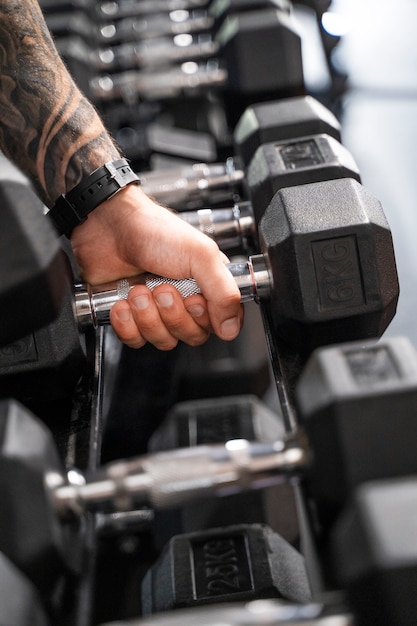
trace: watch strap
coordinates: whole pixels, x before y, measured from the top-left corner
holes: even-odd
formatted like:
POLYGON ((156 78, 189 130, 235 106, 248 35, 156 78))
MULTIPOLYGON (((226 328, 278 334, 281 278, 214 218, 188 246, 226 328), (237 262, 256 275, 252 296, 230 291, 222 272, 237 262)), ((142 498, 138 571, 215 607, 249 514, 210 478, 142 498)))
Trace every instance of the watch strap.
POLYGON ((122 158, 105 164, 83 179, 70 191, 60 196, 47 215, 60 235, 70 236, 74 228, 85 221, 90 213, 100 204, 131 183, 140 184, 138 176, 133 171, 126 159, 122 158))

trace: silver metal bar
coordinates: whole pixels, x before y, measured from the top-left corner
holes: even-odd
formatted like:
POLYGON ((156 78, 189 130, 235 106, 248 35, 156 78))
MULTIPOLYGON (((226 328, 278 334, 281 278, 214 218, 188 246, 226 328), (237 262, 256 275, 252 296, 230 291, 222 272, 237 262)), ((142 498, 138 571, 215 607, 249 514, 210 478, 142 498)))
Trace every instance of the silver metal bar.
POLYGON ((93 66, 100 71, 110 71, 144 67, 153 67, 183 62, 189 60, 204 59, 218 54, 220 45, 210 37, 194 36, 188 33, 184 33, 175 36, 125 43, 100 49, 90 55, 93 66))
POLYGON ((163 204, 172 208, 181 210, 195 208, 216 202, 231 199, 234 193, 240 194, 240 189, 245 176, 243 169, 238 166, 233 158, 229 158, 223 163, 200 163, 176 168, 143 172, 139 173, 141 186, 145 193, 163 204))
POLYGON ((231 208, 220 208, 215 210, 209 209, 200 209, 196 211, 189 211, 180 213, 179 216, 185 221, 208 236, 216 241, 218 245, 222 250, 226 250, 239 247, 247 250, 252 244, 256 235, 255 221, 253 215, 252 206, 250 202, 236 204, 231 208))
POLYGON ((133 41, 140 39, 152 38, 158 36, 200 32, 210 30, 214 24, 214 19, 203 11, 198 11, 177 10, 167 14, 159 13, 149 15, 136 19, 129 17, 104 24, 99 28, 99 35, 102 43, 107 42, 111 43, 133 41))
POLYGON ((182 92, 190 89, 194 91, 201 87, 212 87, 221 86, 226 83, 228 75, 226 70, 221 68, 216 62, 204 64, 199 64, 193 61, 188 61, 180 66, 164 71, 137 71, 133 70, 111 75, 99 76, 90 80, 90 89, 94 98, 105 100, 121 99, 128 101, 139 97, 149 100, 174 97, 182 92))
MULTIPOLYGON (((126 299, 131 288, 136 285, 144 283, 151 291, 157 286, 163 284, 171 284, 177 288, 184 298, 202 292, 194 279, 172 279, 150 274, 143 274, 98 286, 84 285, 75 285, 75 312, 81 331, 89 328, 108 324, 110 319, 110 311, 114 303, 122 299, 126 299)), ((264 300, 269 298, 271 290, 271 279, 263 254, 250 256, 246 262, 228 264, 227 267, 235 279, 241 294, 241 302, 264 300)))
POLYGON ((232 440, 222 444, 199 446, 151 454, 125 461, 118 461, 103 467, 89 482, 72 484, 57 487, 52 494, 57 511, 64 516, 71 512, 78 515, 87 510, 132 510, 140 506, 149 505, 155 509, 167 509, 205 496, 224 496, 253 489, 258 489, 282 482, 304 470, 309 463, 307 448, 301 436, 271 443, 260 443, 243 440, 232 440))
POLYGON ((131 17, 141 15, 155 14, 161 12, 169 12, 179 10, 188 10, 198 8, 204 8, 207 4, 207 0, 141 0, 139 3, 138 0, 108 0, 110 1, 100 3, 97 9, 98 13, 103 17, 109 19, 118 19, 124 17, 131 17))

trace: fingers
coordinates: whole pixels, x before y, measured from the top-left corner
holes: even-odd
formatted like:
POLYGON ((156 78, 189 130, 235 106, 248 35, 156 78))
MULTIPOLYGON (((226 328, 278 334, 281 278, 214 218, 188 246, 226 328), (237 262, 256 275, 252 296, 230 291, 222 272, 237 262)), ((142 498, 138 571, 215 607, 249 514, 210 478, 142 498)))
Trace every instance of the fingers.
POLYGON ((199 295, 192 296, 184 300, 175 288, 170 285, 160 285, 152 292, 144 286, 137 286, 131 289, 127 300, 116 303, 111 310, 110 318, 113 327, 120 340, 132 348, 140 348, 148 341, 161 350, 169 350, 174 348, 180 340, 190 345, 200 345, 206 341, 211 330, 209 317, 206 303, 203 297, 199 295))
POLYGON ((218 251, 215 255, 211 245, 215 242, 210 242, 206 247, 206 255, 201 249, 199 254, 194 256, 195 261, 192 266, 192 275, 196 280, 207 300, 207 307, 213 330, 221 339, 229 341, 235 338, 241 330, 244 314, 243 307, 240 302, 240 293, 235 281, 224 262, 228 259, 224 254, 218 251))

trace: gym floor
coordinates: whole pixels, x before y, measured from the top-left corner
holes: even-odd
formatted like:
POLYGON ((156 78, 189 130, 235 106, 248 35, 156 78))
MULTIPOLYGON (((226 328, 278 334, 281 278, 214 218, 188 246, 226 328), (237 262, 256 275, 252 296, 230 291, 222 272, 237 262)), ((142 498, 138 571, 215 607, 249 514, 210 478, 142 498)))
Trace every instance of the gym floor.
POLYGON ((415 28, 417 21, 417 5, 414 0, 398 0, 394 3, 388 0, 339 0, 333 2, 332 8, 344 21, 347 31, 338 47, 335 62, 345 69, 349 77, 349 89, 343 100, 342 134, 343 142, 353 153, 360 169, 363 183, 381 202, 392 230, 399 274, 401 292, 397 315, 387 331, 389 335, 407 335, 417 347, 417 327, 415 313, 417 306, 417 121, 417 42, 415 28))

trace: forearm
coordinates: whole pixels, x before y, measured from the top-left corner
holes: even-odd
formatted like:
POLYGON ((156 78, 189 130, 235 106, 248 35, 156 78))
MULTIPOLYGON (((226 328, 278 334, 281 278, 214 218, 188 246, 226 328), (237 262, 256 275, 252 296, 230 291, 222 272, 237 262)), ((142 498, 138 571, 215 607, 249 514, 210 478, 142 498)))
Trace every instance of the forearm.
POLYGON ((36 0, 2 0, 0 7, 0 148, 33 182, 39 194, 47 205, 51 206, 58 196, 73 188, 83 177, 110 160, 117 158, 119 154, 94 108, 77 88, 57 52, 36 0))

